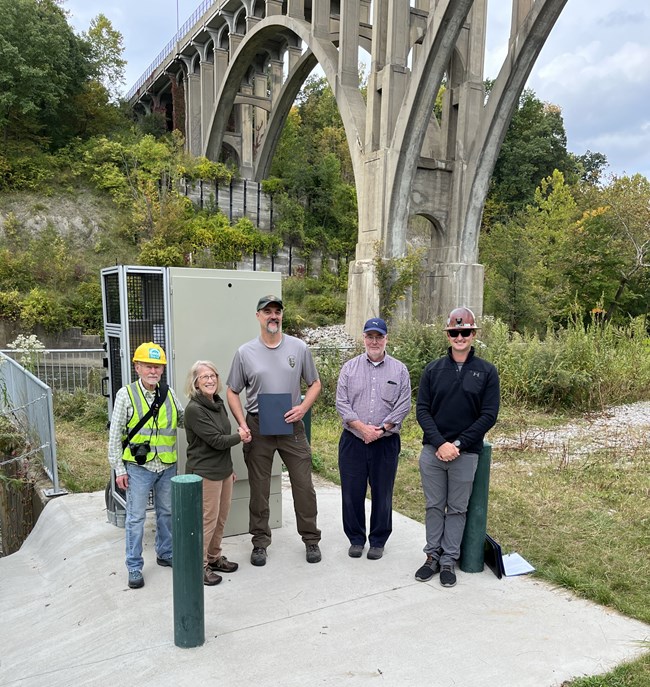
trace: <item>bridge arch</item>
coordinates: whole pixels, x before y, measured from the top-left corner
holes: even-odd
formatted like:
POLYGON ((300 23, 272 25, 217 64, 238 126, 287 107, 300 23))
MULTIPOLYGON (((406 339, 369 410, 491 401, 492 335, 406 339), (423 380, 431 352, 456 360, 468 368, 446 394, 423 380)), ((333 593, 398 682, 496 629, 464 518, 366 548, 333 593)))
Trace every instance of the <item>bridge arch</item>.
POLYGON ((367 317, 381 312, 375 269, 375 245, 382 244, 384 260, 405 255, 410 216, 424 215, 433 226, 423 281, 429 285, 422 296, 438 315, 461 302, 481 313, 483 269, 477 262, 480 220, 490 176, 511 117, 533 63, 567 0, 511 0, 511 39, 508 55, 486 103, 483 82, 487 0, 354 0, 214 0, 200 19, 173 44, 179 53, 162 57, 129 97, 155 107, 172 73, 182 81, 185 97, 185 129, 189 150, 216 159, 224 152, 237 154, 243 177, 259 179, 267 175, 280 134, 299 89, 317 63, 332 88, 343 122, 357 188, 359 231, 355 260, 350 266, 347 329, 356 334, 367 317), (358 55, 365 48, 371 57, 366 105, 358 89, 358 55), (444 77, 448 80, 441 118, 432 116, 435 99, 444 77))
MULTIPOLYGON (((343 90, 337 87, 337 67, 338 58, 336 49, 331 41, 324 41, 313 36, 304 22, 299 22, 288 16, 269 16, 257 23, 245 36, 232 56, 214 107, 209 127, 209 135, 203 151, 208 157, 217 155, 223 138, 225 120, 234 103, 243 78, 258 53, 266 49, 267 42, 280 39, 289 42, 299 41, 307 45, 306 52, 291 69, 283 84, 274 112, 272 133, 263 146, 264 153, 263 170, 268 170, 272 153, 292 105, 302 85, 315 65, 319 64, 335 94, 346 134, 356 176, 361 160, 358 149, 363 133, 363 120, 355 114, 366 108, 358 88, 343 90)), ((261 167, 258 161, 256 175, 258 179, 261 167)))

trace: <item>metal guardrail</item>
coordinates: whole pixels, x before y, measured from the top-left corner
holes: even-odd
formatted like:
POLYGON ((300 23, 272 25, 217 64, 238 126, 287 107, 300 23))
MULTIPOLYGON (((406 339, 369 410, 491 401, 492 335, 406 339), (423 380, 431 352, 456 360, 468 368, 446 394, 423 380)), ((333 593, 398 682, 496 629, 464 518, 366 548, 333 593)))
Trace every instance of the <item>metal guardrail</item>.
POLYGON ((42 452, 43 466, 53 485, 53 489, 45 492, 50 496, 67 493, 59 487, 54 420, 52 389, 13 359, 0 352, 0 415, 8 418, 15 427, 25 435, 27 450, 20 455, 0 460, 0 465, 15 461, 19 461, 42 452))
POLYGON ((129 101, 146 81, 160 64, 171 54, 177 42, 185 36, 194 25, 216 0, 204 0, 162 50, 128 92, 125 99, 129 101))
POLYGON ((30 366, 36 377, 56 391, 65 391, 71 393, 80 388, 95 394, 101 394, 101 380, 105 375, 105 370, 103 364, 105 353, 103 349, 46 349, 38 351, 25 351, 21 349, 14 350, 1 350, 0 353, 18 362, 27 354, 30 358, 30 366))

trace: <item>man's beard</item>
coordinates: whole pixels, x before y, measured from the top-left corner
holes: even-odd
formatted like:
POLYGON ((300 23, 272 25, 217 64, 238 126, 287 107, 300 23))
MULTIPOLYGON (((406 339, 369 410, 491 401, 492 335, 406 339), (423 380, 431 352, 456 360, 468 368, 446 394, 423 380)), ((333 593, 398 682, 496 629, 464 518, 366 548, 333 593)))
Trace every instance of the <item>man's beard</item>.
POLYGON ((272 334, 273 334, 277 333, 281 331, 281 326, 279 322, 275 322, 271 321, 267 323, 266 328, 267 333, 272 334))

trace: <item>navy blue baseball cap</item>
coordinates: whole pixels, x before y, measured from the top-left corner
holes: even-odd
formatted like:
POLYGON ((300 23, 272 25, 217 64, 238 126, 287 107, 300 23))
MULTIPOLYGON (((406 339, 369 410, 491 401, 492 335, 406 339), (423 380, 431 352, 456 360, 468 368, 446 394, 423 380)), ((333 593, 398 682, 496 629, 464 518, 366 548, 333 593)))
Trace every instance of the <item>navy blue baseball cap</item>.
POLYGON ((366 322, 364 326, 363 333, 374 331, 379 333, 383 335, 387 335, 387 327, 386 323, 383 319, 377 318, 371 318, 366 322))

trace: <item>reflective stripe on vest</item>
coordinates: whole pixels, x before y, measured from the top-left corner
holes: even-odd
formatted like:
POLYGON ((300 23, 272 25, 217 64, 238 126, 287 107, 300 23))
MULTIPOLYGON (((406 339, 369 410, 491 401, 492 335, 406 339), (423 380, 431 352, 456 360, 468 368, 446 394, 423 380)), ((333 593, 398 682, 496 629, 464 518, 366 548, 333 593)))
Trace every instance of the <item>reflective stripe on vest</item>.
MULTIPOLYGON (((177 410, 170 390, 168 391, 165 401, 158 411, 157 419, 153 415, 129 441, 133 444, 142 444, 148 441, 152 450, 147 455, 146 462, 151 461, 157 454, 162 463, 174 463, 177 459, 176 446, 177 410)), ((132 404, 133 414, 126 426, 126 432, 123 436, 124 440, 130 431, 149 410, 149 405, 140 385, 137 381, 126 387, 132 404)), ((129 446, 123 452, 123 460, 135 462, 129 446)))

